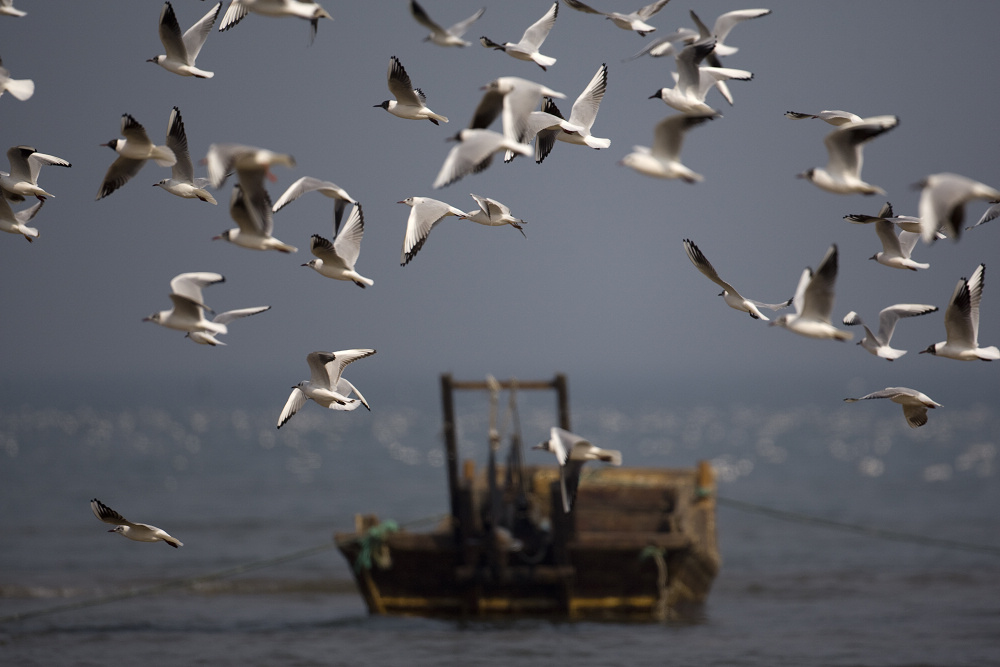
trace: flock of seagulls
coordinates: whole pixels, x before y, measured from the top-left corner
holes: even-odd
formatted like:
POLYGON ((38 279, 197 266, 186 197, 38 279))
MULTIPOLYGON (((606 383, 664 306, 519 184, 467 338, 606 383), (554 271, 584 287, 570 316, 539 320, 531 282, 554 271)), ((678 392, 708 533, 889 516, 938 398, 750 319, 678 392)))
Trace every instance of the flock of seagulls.
MULTIPOLYGON (((309 249, 314 259, 302 264, 324 277, 368 288, 375 283, 356 269, 366 225, 362 203, 337 184, 312 176, 300 176, 274 203, 267 188, 274 167, 296 168, 293 155, 243 143, 212 143, 204 153, 205 178, 196 175, 180 108, 170 110, 162 145, 129 113, 121 114, 120 137, 103 144, 117 153, 99 187, 97 200, 109 197, 133 180, 149 161, 172 172, 154 184, 175 196, 214 205, 232 175, 228 213, 235 226, 213 237, 243 249, 294 254, 298 248, 275 237, 274 215, 310 191, 333 199, 332 236, 311 235, 309 249)), ((602 62, 564 117, 556 103, 567 95, 518 75, 501 76, 483 85, 469 124, 457 131, 430 188, 437 190, 489 169, 499 153, 507 163, 527 156, 542 164, 557 142, 598 150, 610 149, 611 139, 592 135, 609 82, 608 65, 602 62)), ((741 9, 719 15, 711 26, 689 11, 694 26, 652 39, 634 57, 673 58, 673 86, 661 86, 649 99, 661 100, 671 111, 652 127, 652 146, 635 146, 618 163, 644 176, 696 184, 707 178, 684 165, 680 153, 689 130, 723 118, 708 96, 717 94, 738 112, 729 84, 754 80, 754 72, 721 64, 740 50, 729 42, 736 25, 771 14, 769 9, 741 9)), ((912 259, 918 241, 960 240, 967 203, 980 200, 994 204, 973 227, 1000 217, 1000 190, 958 174, 938 173, 921 179, 918 216, 896 216, 888 203, 875 215, 852 214, 844 218, 855 224, 873 224, 882 249, 870 258, 889 268, 924 271, 931 265, 912 259)), ((853 338, 853 332, 836 327, 832 320, 839 249, 832 243, 815 270, 805 267, 790 300, 771 303, 749 299, 723 279, 692 239, 682 240, 686 255, 698 271, 717 285, 727 306, 810 339, 845 341, 853 338)), ((171 1, 160 6, 158 30, 164 53, 148 59, 173 75, 211 80, 215 73, 198 66, 198 58, 212 33, 230 30, 249 15, 306 20, 314 39, 320 19, 334 19, 320 4, 303 0, 232 0, 215 4, 183 32, 171 1)), ((788 119, 821 121, 833 127, 823 139, 828 162, 797 175, 818 188, 839 195, 885 195, 885 190, 862 179, 863 151, 868 143, 901 124, 897 115, 861 116, 837 109, 811 113, 786 111, 788 119)), ((203 290, 226 279, 216 272, 183 272, 171 279, 170 307, 144 318, 203 345, 220 346, 231 322, 270 310, 266 305, 215 312, 205 301, 203 290)), ((0 230, 35 241, 39 231, 29 225, 52 195, 38 183, 42 166, 71 167, 70 162, 22 144, 8 149, 9 172, 0 172, 0 230), (12 207, 33 198, 37 200, 17 210, 12 207)), ((557 64, 557 58, 541 52, 563 5, 582 13, 603 16, 617 27, 644 37, 658 31, 653 24, 669 0, 656 1, 629 13, 604 11, 575 0, 557 0, 514 41, 501 42, 480 36, 480 45, 537 66, 543 73, 557 64)), ((351 411, 370 404, 342 374, 347 364, 376 354, 372 348, 308 352, 310 379, 295 384, 276 421, 280 429, 310 400, 330 410, 351 411)), ((449 217, 494 227, 510 226, 524 234, 525 220, 514 216, 511 207, 492 197, 470 194, 477 207, 467 210, 428 196, 409 196, 397 202, 410 207, 403 237, 400 266, 411 263, 436 225, 449 217)), ((955 360, 997 360, 1000 352, 996 346, 980 346, 978 329, 985 265, 981 263, 968 279, 961 278, 945 311, 946 339, 922 351, 955 360)), ((599 449, 580 436, 553 428, 550 439, 535 448, 552 452, 559 463, 564 509, 571 509, 583 463, 594 460, 621 465, 621 452, 599 449)), ((397 118, 447 125, 450 118, 431 109, 423 89, 415 86, 399 57, 389 56, 386 83, 392 98, 375 105, 397 118)), ((901 303, 882 309, 875 333, 852 311, 841 320, 844 326, 861 326, 866 334, 858 344, 873 355, 893 362, 907 353, 889 346, 898 320, 935 313, 935 305, 901 303)), ((484 15, 485 7, 445 29, 415 0, 409 0, 410 14, 428 32, 425 42, 450 49, 475 48, 464 36, 484 15)), ((942 407, 917 390, 892 387, 847 402, 886 397, 902 405, 910 427, 925 425, 927 408, 942 407)), ((131 523, 95 499, 91 506, 98 517, 132 540, 181 543, 155 527, 131 523)), ((22 103, 34 95, 34 81, 13 78, 0 62, 0 104, 5 92, 22 103)), ((23 17, 10 0, 0 0, 0 15, 23 17)), ((434 82, 423 72, 414 72, 433 92, 434 82)))

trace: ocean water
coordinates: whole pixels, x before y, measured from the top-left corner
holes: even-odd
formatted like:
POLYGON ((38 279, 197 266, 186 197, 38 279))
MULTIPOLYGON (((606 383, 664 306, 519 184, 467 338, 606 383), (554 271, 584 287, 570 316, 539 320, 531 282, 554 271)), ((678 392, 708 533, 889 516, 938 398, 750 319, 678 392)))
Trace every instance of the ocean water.
MULTIPOLYGON (((338 551, 331 549, 268 566, 267 560, 330 544, 333 531, 351 529, 355 512, 372 512, 416 528, 444 514, 447 504, 438 412, 431 408, 377 406, 377 413, 331 414, 308 407, 277 433, 272 408, 71 408, 6 407, 0 420, 0 665, 393 665, 624 664, 920 666, 1000 665, 1000 420, 984 406, 933 412, 928 426, 910 430, 896 405, 881 401, 843 409, 712 406, 610 408, 606 403, 574 404, 573 428, 598 444, 622 449, 627 466, 687 466, 710 459, 718 474, 718 529, 724 563, 707 604, 659 624, 558 623, 527 619, 491 623, 369 617, 338 551), (161 526, 186 543, 182 549, 132 542, 108 533, 89 511, 89 499, 97 497, 131 519, 161 526), (149 591, 131 598, 108 599, 132 590, 149 591)), ((459 405, 462 456, 485 463, 486 412, 459 405)), ((519 414, 525 443, 543 439, 554 417, 546 406, 532 406, 519 414)))

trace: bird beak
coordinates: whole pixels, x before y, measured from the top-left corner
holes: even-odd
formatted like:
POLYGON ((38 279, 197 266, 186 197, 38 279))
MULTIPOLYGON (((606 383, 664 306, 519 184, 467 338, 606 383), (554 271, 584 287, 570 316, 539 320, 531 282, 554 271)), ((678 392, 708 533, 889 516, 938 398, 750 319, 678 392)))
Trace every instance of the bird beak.
POLYGON ((647 98, 648 99, 655 99, 660 97, 660 94, 658 90, 657 92, 647 98))

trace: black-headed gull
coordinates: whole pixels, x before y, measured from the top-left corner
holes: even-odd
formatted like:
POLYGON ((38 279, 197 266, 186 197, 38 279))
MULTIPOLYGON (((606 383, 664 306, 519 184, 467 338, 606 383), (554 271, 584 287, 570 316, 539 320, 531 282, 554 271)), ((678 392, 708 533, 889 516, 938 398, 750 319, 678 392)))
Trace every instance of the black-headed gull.
POLYGON ((920 237, 920 233, 903 230, 897 231, 896 225, 886 218, 874 221, 876 233, 881 242, 883 250, 868 258, 891 268, 912 270, 927 269, 931 266, 927 263, 919 263, 911 258, 912 251, 920 237))
POLYGON ((233 186, 229 210, 231 218, 237 223, 237 227, 225 231, 213 238, 213 240, 223 240, 244 248, 263 251, 274 250, 284 253, 297 253, 297 248, 281 241, 273 236, 273 213, 270 198, 266 190, 261 186, 257 195, 251 198, 246 193, 242 185, 238 183, 233 186))
POLYGON ((0 15, 3 15, 17 17, 22 17, 27 15, 27 13, 14 7, 13 4, 13 0, 0 0, 0 15))
POLYGON ((978 360, 991 361, 1000 359, 1000 349, 995 346, 980 348, 978 340, 980 303, 984 284, 985 264, 980 264, 969 279, 961 278, 957 284, 945 312, 946 340, 931 345, 921 352, 952 359, 971 361, 978 360))
POLYGON ((759 309, 766 308, 775 311, 785 308, 792 304, 790 299, 782 303, 770 304, 750 299, 744 297, 726 281, 722 280, 713 266, 697 246, 690 240, 684 239, 683 243, 687 256, 695 267, 713 282, 724 289, 719 295, 723 297, 726 304, 732 308, 747 313, 753 318, 765 321, 769 319, 759 309))
POLYGON ((264 16, 279 18, 286 17, 301 18, 310 21, 311 37, 314 38, 318 29, 318 22, 320 18, 333 19, 331 15, 317 3, 309 0, 232 0, 219 26, 219 31, 225 31, 236 25, 251 12, 264 16))
POLYGON ((843 324, 850 326, 859 325, 864 326, 865 336, 857 343, 873 355, 892 361, 906 354, 906 351, 892 348, 890 342, 899 319, 923 315, 937 311, 938 307, 925 304, 897 304, 882 309, 879 314, 879 326, 878 333, 873 333, 856 312, 850 311, 843 319, 843 324))
POLYGON ((33 147, 21 145, 12 147, 6 151, 10 167, 10 173, 0 172, 0 189, 3 197, 16 202, 22 201, 28 196, 34 196, 41 200, 45 198, 55 196, 38 186, 37 180, 41 167, 47 165, 70 167, 69 161, 54 156, 37 152, 33 147))
POLYGON ((714 41, 700 41, 683 48, 676 57, 677 71, 673 73, 675 84, 672 88, 663 87, 656 91, 649 99, 660 99, 669 106, 688 114, 705 114, 718 113, 704 101, 708 92, 717 83, 731 79, 742 80, 751 80, 754 74, 746 70, 698 65, 714 49, 714 41))
POLYGON ((341 376, 345 367, 352 362, 376 354, 376 349, 352 349, 334 352, 316 351, 309 353, 306 358, 310 369, 310 380, 300 382, 294 386, 282 410, 277 423, 279 429, 310 399, 328 409, 351 411, 362 405, 370 411, 370 406, 354 385, 341 376), (356 400, 349 397, 352 392, 356 395, 356 400))
MULTIPOLYGON (((564 94, 532 81, 512 76, 505 76, 495 79, 482 87, 484 93, 473 114, 469 129, 486 129, 497 117, 501 116, 503 137, 509 142, 528 143, 530 134, 550 125, 557 125, 571 129, 577 128, 553 116, 540 124, 531 120, 540 113, 535 111, 545 96, 563 99, 564 94)), ((513 154, 508 150, 507 162, 513 154)))
POLYGON ((171 291, 169 297, 173 305, 172 309, 156 312, 142 320, 152 322, 161 326, 186 332, 199 331, 207 331, 211 333, 226 333, 226 327, 222 324, 211 322, 204 317, 204 311, 210 310, 203 300, 202 288, 225 281, 224 275, 212 272, 188 272, 177 275, 170 281, 171 291))
POLYGON ((199 78, 212 78, 214 73, 200 69, 195 66, 196 59, 205 42, 220 11, 222 3, 218 2, 200 19, 182 34, 175 14, 170 2, 166 2, 162 8, 159 23, 159 36, 166 53, 146 60, 159 65, 168 71, 184 76, 193 76, 199 78))
POLYGON ((577 0, 563 0, 568 6, 581 12, 602 15, 613 22, 617 27, 629 31, 634 31, 642 37, 657 29, 653 26, 645 22, 661 10, 670 0, 659 0, 642 7, 638 10, 630 13, 608 12, 597 10, 577 0))
POLYGON ((189 152, 185 128, 179 109, 174 106, 168 124, 168 132, 166 140, 166 146, 173 151, 176 161, 172 168, 172 176, 153 184, 179 197, 193 199, 197 199, 216 205, 217 201, 214 197, 206 188, 209 184, 209 178, 195 178, 193 165, 189 152))
MULTIPOLYGON (((159 166, 172 167, 176 162, 176 157, 171 149, 165 145, 154 145, 150 140, 144 128, 130 114, 124 114, 121 118, 121 133, 125 139, 114 139, 102 145, 111 148, 119 155, 107 171, 97 196, 98 200, 109 195, 124 185, 152 158, 159 166)), ((175 118, 172 112, 171 119, 175 118)))
MULTIPOLYGON (((216 143, 209 146, 205 160, 209 180, 212 187, 217 188, 222 186, 231 172, 235 171, 242 190, 241 196, 246 203, 242 205, 246 214, 251 216, 252 227, 256 229, 258 234, 267 230, 268 234, 273 223, 270 198, 264 186, 265 178, 277 180, 270 172, 271 165, 280 164, 290 168, 296 164, 292 155, 277 153, 266 149, 235 143, 216 143)), ((231 201, 231 216, 233 213, 233 203, 237 196, 234 192, 231 201)))
POLYGON ((922 426, 928 422, 927 412, 928 408, 934 409, 943 406, 934 401, 924 394, 916 390, 904 387, 888 387, 882 390, 857 398, 845 398, 844 401, 851 403, 871 399, 882 399, 887 398, 902 406, 903 413, 910 427, 915 428, 922 426))
POLYGON ((134 523, 127 520, 121 515, 95 498, 90 503, 94 515, 102 522, 115 525, 115 528, 108 531, 117 533, 131 540, 143 542, 157 542, 162 541, 177 549, 184 544, 158 527, 140 523, 134 523))
POLYGON ((937 173, 927 177, 918 184, 921 189, 918 212, 922 228, 922 238, 926 244, 934 240, 936 232, 942 227, 945 235, 957 241, 961 233, 966 203, 978 199, 990 201, 1000 199, 1000 190, 961 175, 950 173, 937 173))
MULTIPOLYGON (((602 64, 592 79, 573 104, 568 122, 577 129, 570 131, 561 128, 541 131, 537 135, 535 147, 535 161, 541 163, 550 152, 556 140, 568 143, 587 146, 596 149, 608 148, 611 143, 610 139, 595 137, 590 133, 607 87, 608 69, 606 64, 602 64)), ((562 119, 562 115, 551 98, 545 98, 542 110, 562 119)))
POLYGON ((0 197, 0 231, 22 235, 29 243, 39 236, 37 228, 30 227, 26 224, 33 219, 44 203, 44 199, 40 199, 31 207, 18 211, 13 211, 6 197, 0 197))
POLYGON ((991 201, 992 206, 987 209, 976 223, 965 229, 970 229, 977 227, 993 220, 1000 216, 1000 201, 991 201))
POLYGON ((481 44, 485 47, 503 51, 516 59, 534 62, 544 70, 555 63, 556 59, 539 53, 539 49, 553 27, 558 14, 559 4, 557 0, 543 16, 526 30, 518 43, 506 42, 502 44, 495 42, 484 36, 480 38, 481 44))
MULTIPOLYGON (((264 312, 270 309, 272 306, 261 306, 231 310, 218 314, 212 318, 213 324, 226 325, 235 320, 264 312)), ((201 330, 191 331, 186 334, 186 337, 196 343, 205 345, 216 346, 223 346, 227 345, 215 337, 228 332, 228 326, 226 326, 226 331, 217 331, 213 332, 201 330)))
POLYGON ((338 280, 352 281, 361 288, 373 285, 374 281, 361 275, 354 268, 360 252, 360 247, 364 232, 364 218, 361 204, 356 204, 349 217, 332 242, 321 236, 314 234, 311 238, 310 250, 316 258, 302 265, 309 267, 326 277, 338 280))
POLYGON ((788 111, 783 114, 788 118, 797 120, 800 119, 820 119, 827 123, 838 127, 848 123, 863 122, 863 118, 853 113, 841 110, 824 110, 816 114, 788 111))
POLYGON ((835 194, 886 194, 881 188, 867 183, 861 179, 864 144, 898 125, 898 118, 892 114, 872 117, 840 125, 826 136, 824 141, 828 154, 828 162, 825 168, 817 167, 798 174, 797 177, 806 179, 822 189, 835 194))
POLYGON ((485 8, 479 10, 471 16, 445 29, 431 19, 425 11, 415 0, 411 0, 410 5, 411 13, 416 21, 432 32, 423 41, 430 41, 439 46, 454 46, 463 47, 468 46, 472 43, 461 39, 473 23, 483 15, 485 8))
POLYGON ((450 150, 432 185, 434 189, 442 188, 459 180, 468 174, 481 172, 489 166, 495 153, 505 151, 510 151, 524 155, 531 155, 533 149, 524 143, 507 139, 504 135, 491 130, 465 128, 450 139, 457 141, 456 145, 450 150))
POLYGON ((465 215, 464 211, 441 201, 426 197, 412 196, 397 202, 411 207, 408 218, 401 256, 401 266, 407 265, 422 247, 433 227, 446 217, 451 216, 461 217, 465 215))
POLYGON ((274 204, 272 210, 276 213, 288 204, 306 193, 315 191, 329 198, 334 199, 334 233, 336 234, 339 230, 344 211, 348 203, 357 204, 358 202, 345 190, 333 182, 325 181, 312 177, 305 176, 300 178, 290 185, 274 204))
POLYGON ((735 26, 744 21, 768 15, 772 12, 768 9, 745 9, 726 12, 717 17, 710 31, 693 10, 688 13, 698 28, 700 38, 713 38, 716 42, 714 56, 724 57, 735 54, 739 49, 725 43, 726 38, 735 26))
POLYGON ((647 176, 666 179, 674 179, 679 178, 689 183, 701 182, 704 177, 694 172, 680 161, 680 155, 685 135, 689 129, 720 116, 714 113, 699 115, 677 114, 664 118, 654 127, 654 141, 651 149, 643 146, 633 146, 633 152, 625 156, 619 163, 647 176))
POLYGON ((470 211, 459 217, 487 226, 495 226, 510 225, 519 231, 524 235, 521 225, 526 224, 524 220, 512 216, 510 208, 497 200, 470 193, 471 197, 478 203, 480 209, 470 211))
POLYGON ((383 101, 373 107, 384 109, 391 114, 404 119, 427 120, 436 125, 440 122, 448 123, 448 118, 434 112, 425 105, 426 98, 422 90, 418 88, 414 88, 408 75, 397 57, 391 56, 387 74, 388 88, 396 99, 383 101))
POLYGON ((564 512, 570 512, 576 498, 582 467, 588 461, 602 461, 619 467, 622 462, 621 451, 603 449, 595 446, 580 436, 557 427, 552 427, 550 431, 550 439, 534 446, 533 449, 548 451, 554 454, 558 462, 560 477, 560 487, 564 512))
POLYGON ((33 80, 29 79, 14 79, 10 77, 10 72, 3 65, 2 59, 0 59, 0 98, 4 92, 9 92, 12 96, 21 101, 24 101, 32 97, 35 87, 33 80))
POLYGON ((820 339, 850 340, 854 334, 835 328, 830 321, 834 297, 834 287, 838 270, 838 250, 835 243, 828 250, 815 273, 809 267, 803 271, 792 302, 796 312, 792 314, 784 314, 771 322, 769 326, 779 326, 803 336, 820 339))

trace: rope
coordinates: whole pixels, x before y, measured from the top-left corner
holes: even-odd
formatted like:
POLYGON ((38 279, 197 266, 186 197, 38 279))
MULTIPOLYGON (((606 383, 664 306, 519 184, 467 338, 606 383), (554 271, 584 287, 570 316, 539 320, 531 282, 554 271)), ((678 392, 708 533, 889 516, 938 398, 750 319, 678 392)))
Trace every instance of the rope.
POLYGON ((900 531, 844 522, 777 509, 716 495, 716 501, 720 505, 746 512, 758 514, 781 520, 848 532, 886 540, 912 543, 958 550, 972 551, 1000 556, 1000 547, 965 542, 900 531))
POLYGON ((366 530, 363 536, 358 540, 361 548, 354 564, 354 570, 359 573, 363 570, 371 570, 373 565, 377 565, 380 569, 387 569, 391 567, 391 556, 385 541, 388 534, 400 530, 398 525, 394 520, 388 519, 366 530))

